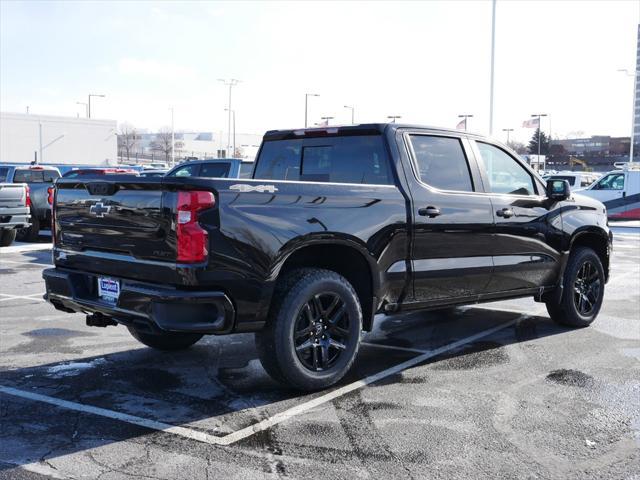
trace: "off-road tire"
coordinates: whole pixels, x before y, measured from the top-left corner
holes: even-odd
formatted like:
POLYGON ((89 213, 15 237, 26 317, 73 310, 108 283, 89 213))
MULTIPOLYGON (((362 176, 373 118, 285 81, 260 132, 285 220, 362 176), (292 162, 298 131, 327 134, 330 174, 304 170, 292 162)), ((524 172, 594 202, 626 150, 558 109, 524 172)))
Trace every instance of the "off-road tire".
POLYGON ((16 229, 2 229, 0 232, 0 246, 6 247, 11 245, 15 239, 17 233, 16 229))
POLYGON ((151 334, 141 332, 132 327, 127 327, 132 336, 137 340, 147 346, 154 349, 164 351, 174 351, 187 349, 197 342, 202 338, 203 334, 198 334, 175 332, 169 332, 158 334, 151 334))
POLYGON ((559 302, 550 301, 546 302, 546 307, 551 319, 555 322, 561 325, 580 328, 589 326, 596 318, 600 310, 604 296, 605 280, 605 273, 600 259, 596 253, 591 248, 585 247, 579 247, 571 253, 563 277, 563 289, 562 296, 559 302), (574 300, 575 288, 575 284, 580 270, 588 261, 595 269, 595 273, 599 282, 599 291, 596 299, 593 303, 593 309, 585 315, 580 313, 574 300))
POLYGON ((17 230, 17 240, 25 242, 36 242, 39 240, 40 222, 38 218, 34 215, 32 215, 30 220, 31 224, 28 228, 21 228, 17 230))
POLYGON ((333 271, 313 268, 304 268, 292 271, 279 281, 274 293, 266 325, 261 331, 256 333, 256 345, 261 363, 270 376, 285 386, 300 390, 309 391, 324 389, 340 381, 351 367, 357 355, 362 327, 362 312, 359 299, 353 287, 344 277, 333 271), (304 365, 296 352, 294 334, 296 323, 303 307, 316 295, 338 295, 345 307, 345 313, 348 317, 348 340, 344 349, 333 365, 322 371, 313 371, 304 365))

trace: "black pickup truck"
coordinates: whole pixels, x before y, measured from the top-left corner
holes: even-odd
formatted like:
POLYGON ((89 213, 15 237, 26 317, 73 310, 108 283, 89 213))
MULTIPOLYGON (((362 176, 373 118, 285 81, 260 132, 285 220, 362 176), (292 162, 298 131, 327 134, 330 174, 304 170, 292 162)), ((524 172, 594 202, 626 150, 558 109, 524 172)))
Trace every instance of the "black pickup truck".
POLYGON ((342 379, 357 355, 361 331, 371 330, 374 315, 530 296, 546 304, 552 320, 575 327, 590 325, 599 312, 608 275, 611 238, 604 206, 597 201, 571 193, 565 180, 551 180, 547 184, 508 148, 480 136, 457 131, 396 124, 369 124, 343 127, 266 132, 251 179, 224 179, 189 177, 82 179, 60 179, 56 185, 54 212, 54 268, 45 270, 46 298, 60 311, 87 313, 88 326, 125 325, 136 339, 151 347, 168 350, 187 348, 206 334, 256 332, 257 351, 266 370, 279 381, 299 389, 321 389, 342 379))

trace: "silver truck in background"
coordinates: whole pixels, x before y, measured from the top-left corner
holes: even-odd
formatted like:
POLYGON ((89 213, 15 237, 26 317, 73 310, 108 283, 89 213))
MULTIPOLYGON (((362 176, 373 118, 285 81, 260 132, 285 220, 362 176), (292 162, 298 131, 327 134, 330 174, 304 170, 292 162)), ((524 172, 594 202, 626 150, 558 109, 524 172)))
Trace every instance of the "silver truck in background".
POLYGON ((24 183, 0 183, 0 246, 8 246, 12 244, 16 237, 17 229, 24 229, 30 227, 30 203, 29 187, 24 183))

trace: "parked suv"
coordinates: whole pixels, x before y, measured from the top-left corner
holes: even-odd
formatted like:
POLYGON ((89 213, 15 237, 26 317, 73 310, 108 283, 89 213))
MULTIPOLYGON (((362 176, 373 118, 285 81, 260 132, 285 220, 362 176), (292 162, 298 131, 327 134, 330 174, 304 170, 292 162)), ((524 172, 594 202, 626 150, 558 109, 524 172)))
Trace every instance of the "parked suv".
POLYGON ((57 167, 34 165, 36 166, 24 165, 0 165, 0 176, 6 176, 6 182, 11 183, 24 183, 29 186, 30 196, 30 219, 31 225, 25 228, 19 228, 17 231, 17 239, 23 241, 37 241, 38 239, 40 230, 50 228, 51 222, 51 210, 48 201, 49 194, 48 189, 61 175, 57 167))
POLYGON ((208 159, 206 160, 196 160, 183 163, 175 167, 166 174, 167 176, 184 177, 195 176, 213 178, 251 178, 253 167, 253 162, 240 159, 208 159))
POLYGON ((361 331, 371 330, 375 314, 428 309, 521 297, 544 301, 554 322, 582 328, 594 321, 600 309, 609 272, 610 234, 604 206, 598 201, 571 193, 566 180, 544 181, 504 145, 465 132, 396 124, 370 124, 354 126, 266 132, 250 179, 204 178, 200 176, 149 178, 62 179, 56 184, 54 255, 55 268, 44 270, 48 301, 61 311, 86 313, 89 326, 125 325, 136 339, 153 348, 172 351, 189 347, 204 335, 256 332, 256 345, 263 367, 277 380, 289 386, 310 391, 337 383, 351 367, 358 351, 361 331))

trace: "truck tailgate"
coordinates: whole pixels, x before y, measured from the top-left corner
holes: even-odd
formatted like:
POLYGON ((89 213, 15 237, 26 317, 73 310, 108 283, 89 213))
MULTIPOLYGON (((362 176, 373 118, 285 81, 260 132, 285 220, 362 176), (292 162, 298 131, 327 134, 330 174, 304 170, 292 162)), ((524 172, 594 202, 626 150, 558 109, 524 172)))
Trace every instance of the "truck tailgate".
POLYGON ((26 206, 26 184, 18 184, 0 183, 0 208, 7 208, 22 207, 26 206))

